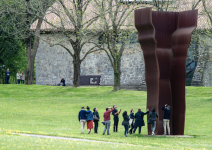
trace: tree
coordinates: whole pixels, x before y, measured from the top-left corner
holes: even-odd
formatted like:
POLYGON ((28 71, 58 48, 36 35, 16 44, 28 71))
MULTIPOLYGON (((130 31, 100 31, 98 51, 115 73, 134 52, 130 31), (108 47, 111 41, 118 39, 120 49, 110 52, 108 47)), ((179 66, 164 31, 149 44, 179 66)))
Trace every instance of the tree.
POLYGON ((210 0, 202 0, 203 5, 204 9, 205 12, 208 18, 208 23, 209 21, 210 26, 212 26, 212 14, 211 5, 212 5, 210 0))
MULTIPOLYGON (((64 48, 70 54, 73 59, 73 66, 74 70, 73 81, 73 86, 76 87, 80 86, 80 66, 82 62, 86 57, 89 54, 98 50, 95 45, 87 51, 81 59, 80 55, 84 46, 86 46, 86 43, 93 38, 94 38, 96 32, 93 29, 95 28, 93 23, 97 20, 99 16, 92 12, 93 7, 92 5, 92 1, 90 0, 59 0, 53 4, 48 10, 48 14, 44 18, 37 16, 38 18, 43 19, 44 22, 48 24, 49 30, 50 30, 54 31, 50 33, 56 34, 59 30, 59 34, 65 36, 65 40, 63 40, 64 38, 58 39, 55 42, 44 39, 43 40, 50 44, 50 46, 58 45, 64 48), (70 43, 71 47, 70 49, 69 45, 70 43), (53 20, 51 19, 54 18, 53 20)), ((48 29, 45 30, 48 31, 48 29)))
POLYGON ((133 11, 137 8, 139 7, 135 2, 131 3, 118 0, 103 0, 105 1, 94 0, 97 7, 96 8, 95 13, 99 15, 100 17, 97 22, 101 28, 99 28, 99 31, 102 35, 102 39, 101 44, 97 44, 94 42, 90 42, 96 45, 100 49, 106 52, 107 55, 109 59, 114 72, 114 89, 112 90, 116 91, 120 89, 120 85, 121 69, 120 71, 121 63, 121 59, 126 45, 129 44, 131 36, 135 33, 133 11))
POLYGON ((5 77, 4 74, 7 68, 9 68, 11 72, 11 77, 16 78, 16 74, 17 70, 25 71, 26 63, 26 57, 24 57, 25 51, 24 44, 23 46, 23 41, 19 40, 18 39, 18 38, 10 36, 11 37, 3 37, 8 33, 3 32, 0 28, 0 81, 1 79, 0 83, 5 83, 4 81, 5 77))
POLYGON ((39 38, 41 25, 47 9, 51 6, 54 1, 55 0, 37 0, 39 1, 33 0, 23 0, 11 2, 11 1, 4 0, 3 4, 1 7, 1 19, 5 19, 5 16, 10 16, 10 17, 5 24, 1 25, 5 32, 9 34, 10 36, 12 35, 16 35, 21 39, 25 39, 26 41, 26 49, 27 63, 26 80, 26 84, 33 84, 34 63, 35 57, 39 43, 39 38), (31 24, 38 18, 38 23, 34 31, 31 31, 30 26, 31 28, 31 24), (35 35, 33 46, 33 48, 31 48, 31 37, 35 35), (8 25, 13 27, 13 33, 8 27, 8 25))
POLYGON ((173 2, 170 0, 153 0, 153 2, 151 4, 155 7, 157 11, 168 11, 169 5, 173 2))

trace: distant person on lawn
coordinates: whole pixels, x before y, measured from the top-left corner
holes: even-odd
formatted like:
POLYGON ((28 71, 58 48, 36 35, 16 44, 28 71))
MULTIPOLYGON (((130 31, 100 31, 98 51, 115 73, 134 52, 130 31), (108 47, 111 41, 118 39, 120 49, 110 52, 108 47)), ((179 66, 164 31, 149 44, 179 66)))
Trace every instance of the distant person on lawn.
POLYGON ((166 127, 168 130, 168 135, 170 135, 170 129, 169 122, 171 111, 170 109, 172 108, 166 104, 166 105, 161 108, 165 113, 164 114, 163 124, 164 130, 164 135, 167 135, 166 131, 166 127))
POLYGON ((7 69, 7 71, 5 73, 6 84, 8 84, 9 83, 10 73, 9 69, 7 69))
POLYGON ((141 127, 144 126, 145 126, 144 120, 143 119, 144 115, 148 114, 149 113, 149 109, 147 107, 147 112, 145 112, 145 113, 140 110, 142 109, 138 109, 138 111, 135 115, 135 122, 133 134, 134 134, 137 128, 138 126, 139 128, 139 135, 141 132, 141 127))
POLYGON ((62 78, 60 84, 60 86, 66 86, 64 78, 62 78))
POLYGON ((127 116, 127 111, 124 111, 123 114, 123 120, 122 125, 124 126, 125 130, 124 136, 125 134, 126 138, 128 136, 129 122, 130 119, 128 115, 127 116))
POLYGON ((95 108, 93 110, 93 118, 95 115, 98 119, 99 120, 95 120, 95 117, 94 120, 94 133, 98 133, 98 123, 100 118, 99 115, 98 110, 99 109, 95 108))
POLYGON ((23 71, 22 70, 21 77, 21 83, 24 84, 25 79, 25 75, 23 71))
POLYGON ((85 115, 89 113, 83 108, 85 107, 81 107, 81 111, 80 109, 78 116, 78 119, 81 124, 81 133, 84 134, 84 127, 86 122, 86 118, 87 116, 85 115))
POLYGON ((87 106, 86 110, 87 108, 87 120, 86 118, 87 124, 88 134, 92 133, 91 132, 91 129, 93 129, 93 114, 91 110, 90 112, 90 107, 87 106))
POLYGON ((117 106, 115 105, 113 105, 113 106, 114 111, 113 109, 112 114, 114 117, 114 121, 113 132, 117 132, 118 130, 118 125, 119 119, 118 115, 120 114, 121 110, 119 111, 117 110, 117 106))
POLYGON ((155 135, 154 130, 155 132, 156 124, 156 118, 158 118, 158 114, 155 112, 155 108, 154 106, 151 110, 151 112, 149 114, 149 118, 148 123, 151 124, 152 134, 153 135, 155 135))
POLYGON ((18 84, 20 84, 21 79, 21 75, 19 70, 16 75, 18 84))
POLYGON ((114 109, 110 107, 107 107, 106 109, 106 113, 105 111, 103 116, 104 118, 105 128, 103 134, 104 135, 107 129, 107 135, 111 135, 109 134, 110 124, 110 114, 114 109), (109 111, 109 109, 110 109, 110 110, 109 111))
POLYGON ((134 127, 134 119, 135 121, 134 109, 131 109, 130 114, 130 122, 129 120, 131 127, 131 128, 129 132, 129 134, 132 134, 134 127))

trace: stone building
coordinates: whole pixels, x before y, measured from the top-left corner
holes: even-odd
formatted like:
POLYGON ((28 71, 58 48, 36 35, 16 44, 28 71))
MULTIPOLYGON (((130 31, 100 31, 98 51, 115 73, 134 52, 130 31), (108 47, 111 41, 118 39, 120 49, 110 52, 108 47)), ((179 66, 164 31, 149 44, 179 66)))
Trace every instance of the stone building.
MULTIPOLYGON (((36 56, 36 84, 41 85, 56 85, 60 82, 61 78, 65 78, 67 85, 73 85, 73 67, 72 58, 68 52, 63 48, 59 46, 55 46, 51 47, 45 41, 49 41, 61 39, 65 39, 59 33, 55 34, 51 34, 51 32, 43 32, 39 46, 36 56)), ((203 34, 198 34, 198 38, 192 39, 189 49, 188 57, 187 62, 187 74, 186 85, 205 86, 212 86, 212 69, 211 65, 212 55, 212 44, 212 39, 208 34, 202 33, 203 34), (199 57, 194 58, 192 57, 198 55, 199 57)), ((135 35, 133 40, 126 47, 123 54, 121 61, 121 86, 129 88, 141 88, 145 86, 145 68, 143 56, 142 51, 139 44, 137 40, 137 35, 135 35)), ((113 73, 113 69, 107 56, 104 51, 99 51, 88 55, 81 65, 81 76, 86 76, 101 75, 100 84, 101 85, 105 86, 109 85, 113 85, 114 76, 113 73)), ((203 28, 209 28, 205 21, 204 14, 198 17, 198 25, 197 30, 201 30, 203 28)), ((82 51, 81 57, 83 57, 85 52, 89 49, 92 45, 87 44, 82 51)), ((41 30, 45 31, 51 26, 47 25, 42 25, 41 30)), ((190 7, 182 5, 183 7, 178 8, 185 10, 190 7)), ((201 11, 198 12, 201 14, 202 9, 199 5, 198 7, 201 11)), ((32 29, 36 26, 36 22, 32 25, 32 29)), ((49 17, 50 21, 54 17, 49 17)), ((72 49, 70 45, 66 45, 71 49, 72 49)), ((190 5, 187 2, 186 5, 190 5)))
MULTIPOLYGON (((41 40, 36 56, 36 84, 41 85, 56 85, 60 82, 61 78, 65 78, 67 85, 73 85, 73 66, 72 62, 73 60, 69 53, 66 50, 59 46, 55 46, 51 47, 45 41, 41 40)), ((132 42, 126 47, 122 57, 121 64, 121 85, 127 87, 139 87, 145 83, 145 68, 144 64, 142 51, 138 42, 136 38, 135 41, 132 42)), ((81 76, 101 75, 100 85, 113 85, 114 80, 113 69, 111 65, 108 57, 104 51, 98 51, 88 55, 82 63, 81 66, 81 76)), ((47 34, 43 34, 40 36, 44 39, 48 38, 50 41, 53 37, 58 35, 47 34)), ((87 44, 82 51, 83 51, 87 51, 92 45, 87 44)), ((83 57, 83 52, 82 53, 81 57, 83 57)), ((70 48, 71 50, 71 45, 70 48)))

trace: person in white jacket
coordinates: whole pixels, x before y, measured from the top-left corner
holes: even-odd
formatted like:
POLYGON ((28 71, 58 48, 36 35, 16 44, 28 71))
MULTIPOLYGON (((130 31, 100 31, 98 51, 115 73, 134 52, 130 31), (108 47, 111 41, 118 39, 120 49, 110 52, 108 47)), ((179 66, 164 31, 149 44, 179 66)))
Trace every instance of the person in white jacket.
POLYGON ((21 80, 21 75, 19 70, 16 75, 17 79, 19 85, 21 80))
POLYGON ((23 71, 22 70, 21 77, 21 84, 24 84, 25 79, 25 75, 23 71))

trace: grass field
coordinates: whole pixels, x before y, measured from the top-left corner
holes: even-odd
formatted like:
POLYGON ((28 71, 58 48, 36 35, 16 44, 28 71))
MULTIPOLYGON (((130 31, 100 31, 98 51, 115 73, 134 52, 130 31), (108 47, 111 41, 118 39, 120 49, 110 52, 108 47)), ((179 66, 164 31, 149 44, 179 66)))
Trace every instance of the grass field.
POLYGON ((212 149, 212 88, 208 87, 187 87, 186 106, 186 111, 185 134, 194 136, 194 138, 178 138, 156 137, 144 137, 143 135, 147 134, 147 128, 146 126, 142 128, 142 134, 129 135, 129 137, 124 137, 124 127, 121 126, 122 118, 120 115, 119 132, 114 134, 111 127, 110 132, 111 136, 103 135, 102 134, 104 128, 103 124, 99 124, 99 134, 94 134, 92 129, 91 135, 85 134, 80 134, 80 125, 77 118, 81 106, 89 106, 92 108, 97 107, 100 115, 101 119, 106 107, 116 104, 120 108, 129 112, 131 108, 145 110, 146 106, 146 92, 141 91, 121 90, 116 92, 112 92, 112 87, 91 87, 87 86, 78 88, 54 86, 41 86, 35 85, 31 86, 23 85, 0 85, 0 149, 83 149, 164 149, 212 149), (80 141, 74 141, 28 137, 11 134, 12 133, 24 133, 48 135, 53 135, 65 137, 72 137, 114 142, 116 143, 100 143, 80 141))

